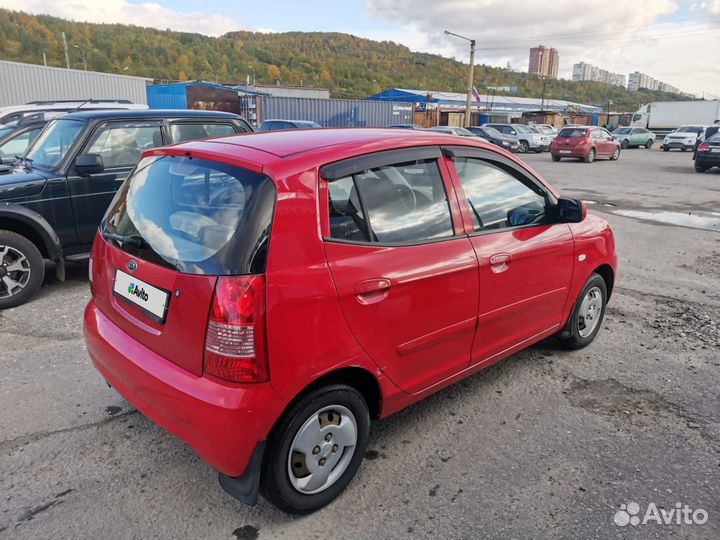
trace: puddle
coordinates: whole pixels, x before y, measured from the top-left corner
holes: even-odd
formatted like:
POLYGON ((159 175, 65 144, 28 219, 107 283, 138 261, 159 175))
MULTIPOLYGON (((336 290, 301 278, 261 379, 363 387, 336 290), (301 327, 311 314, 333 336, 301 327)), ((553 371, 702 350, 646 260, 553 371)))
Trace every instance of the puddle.
POLYGON ((645 220, 653 221, 666 224, 713 231, 720 231, 720 213, 716 212, 700 212, 688 213, 664 211, 615 210, 614 213, 622 216, 645 220))

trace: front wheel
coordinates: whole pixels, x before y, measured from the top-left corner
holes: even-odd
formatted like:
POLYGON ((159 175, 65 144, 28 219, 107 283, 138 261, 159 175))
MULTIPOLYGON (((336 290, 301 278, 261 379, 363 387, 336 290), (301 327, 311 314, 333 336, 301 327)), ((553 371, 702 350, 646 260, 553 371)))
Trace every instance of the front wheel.
POLYGON ((682 152, 686 152, 687 150, 687 148, 686 147, 682 147, 681 150, 682 152))
POLYGON ((15 307, 25 303, 38 291, 42 284, 44 276, 44 263, 41 254, 35 245, 23 236, 7 230, 0 230, 0 309, 15 307))
POLYGON ((669 152, 670 149, 668 147, 664 146, 662 148, 664 152, 669 152))
POLYGON ((519 147, 518 149, 519 153, 524 154, 528 152, 530 148, 528 142, 526 141, 520 141, 519 143, 519 147))
POLYGON ((572 349, 580 349, 590 344, 596 336, 602 324, 607 302, 607 288, 604 280, 598 273, 593 273, 584 286, 577 299, 569 320, 564 330, 558 337, 559 341, 566 347, 572 349))
POLYGON ((274 429, 268 441, 267 452, 262 466, 260 490, 264 497, 286 513, 305 514, 322 508, 336 498, 345 488, 357 472, 367 446, 370 422, 368 407, 362 395, 350 386, 337 384, 322 387, 308 394, 293 405, 274 429))
POLYGON ((650 150, 654 143, 654 140, 652 139, 648 139, 645 144, 645 148, 650 150))
POLYGON ((588 163, 592 163, 595 159, 596 154, 595 149, 591 149, 588 154, 584 159, 585 162, 588 163))

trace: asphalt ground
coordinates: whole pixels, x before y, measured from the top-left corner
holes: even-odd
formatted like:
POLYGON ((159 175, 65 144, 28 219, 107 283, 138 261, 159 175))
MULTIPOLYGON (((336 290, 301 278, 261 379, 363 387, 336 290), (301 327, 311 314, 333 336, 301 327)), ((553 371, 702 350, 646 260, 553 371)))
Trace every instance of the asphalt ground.
POLYGON ((583 351, 567 352, 550 339, 372 426, 369 448, 359 474, 340 498, 314 515, 299 518, 283 514, 262 499, 253 509, 236 502, 219 487, 216 473, 197 458, 190 449, 143 417, 107 386, 89 362, 81 335, 81 313, 90 296, 84 264, 73 265, 64 284, 49 276, 39 295, 28 304, 0 314, 0 538, 219 538, 687 538, 720 538, 720 197, 720 171, 696 175, 689 153, 628 149, 615 161, 552 163, 547 153, 523 158, 562 192, 589 201, 589 209, 611 221, 616 235, 621 268, 603 327, 596 341, 583 351), (633 517, 620 511, 623 504, 642 519, 650 507, 669 513, 677 503, 707 513, 705 524, 656 523, 616 525, 633 517))

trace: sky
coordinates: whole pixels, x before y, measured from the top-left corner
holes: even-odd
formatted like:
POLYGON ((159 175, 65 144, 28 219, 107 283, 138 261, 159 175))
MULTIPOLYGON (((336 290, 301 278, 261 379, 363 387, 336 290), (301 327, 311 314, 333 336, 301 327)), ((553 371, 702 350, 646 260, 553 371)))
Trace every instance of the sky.
POLYGON ((149 2, 136 0, 0 0, 0 7, 53 15, 79 21, 133 23, 138 25, 194 32, 215 36, 234 30, 273 32, 296 31, 328 31, 343 32, 378 40, 388 40, 403 44, 414 50, 468 60, 468 43, 444 34, 445 29, 477 40, 476 63, 505 67, 509 62, 514 70, 527 70, 529 47, 541 44, 557 48, 560 56, 560 77, 571 78, 573 63, 584 61, 624 75, 637 70, 689 92, 710 98, 720 98, 720 0, 623 0, 611 1, 589 0, 538 0, 515 2, 495 0, 266 0, 260 3, 246 0, 156 0, 149 2))

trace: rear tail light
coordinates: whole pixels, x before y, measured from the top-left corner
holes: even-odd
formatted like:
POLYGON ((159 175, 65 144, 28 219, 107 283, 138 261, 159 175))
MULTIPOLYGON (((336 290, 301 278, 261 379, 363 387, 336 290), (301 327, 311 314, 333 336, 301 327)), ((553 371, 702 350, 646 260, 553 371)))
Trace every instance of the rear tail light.
POLYGON ((251 383, 267 381, 269 377, 265 331, 265 278, 261 275, 236 277, 220 277, 217 283, 208 322, 204 359, 204 372, 227 381, 251 383))
POLYGON ((699 151, 710 151, 710 149, 709 145, 705 144, 701 144, 698 148, 699 151))

